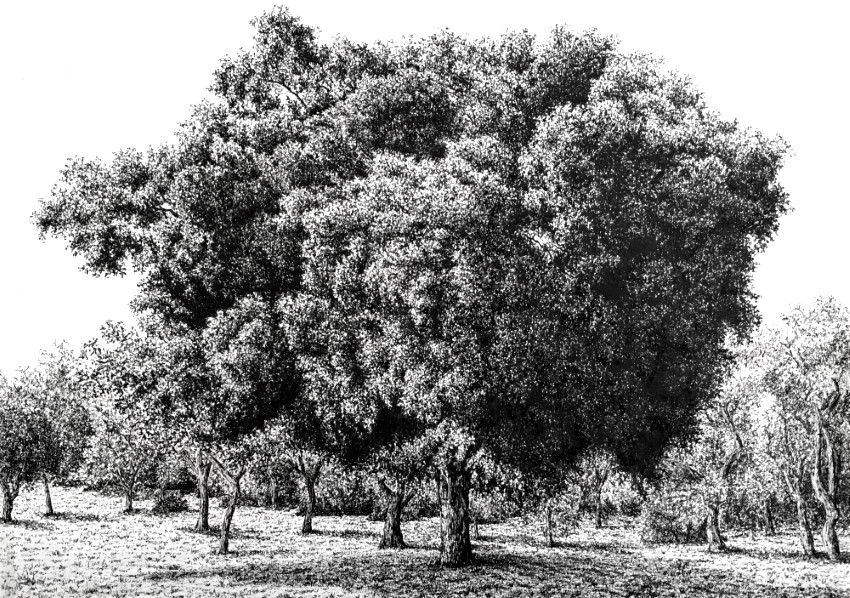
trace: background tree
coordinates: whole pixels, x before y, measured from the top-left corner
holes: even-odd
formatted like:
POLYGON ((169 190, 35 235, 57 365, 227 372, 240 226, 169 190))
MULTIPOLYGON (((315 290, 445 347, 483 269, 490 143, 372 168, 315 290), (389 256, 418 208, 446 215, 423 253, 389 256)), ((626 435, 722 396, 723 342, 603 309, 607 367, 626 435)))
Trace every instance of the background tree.
POLYGON ((406 548, 401 526, 402 517, 406 507, 415 496, 418 489, 418 484, 429 474, 433 450, 431 443, 427 437, 421 436, 396 444, 384 443, 373 451, 371 462, 380 492, 383 499, 384 526, 378 548, 406 548))
POLYGON ((0 436, 3 440, 0 444, 0 490, 2 490, 2 512, 0 518, 5 523, 11 523, 14 503, 21 488, 32 483, 39 478, 42 468, 42 443, 52 435, 51 428, 52 423, 42 410, 34 408, 19 385, 0 379, 0 436))
MULTIPOLYGON (((152 392, 152 402, 160 417, 196 451, 201 450, 198 484, 202 484, 206 463, 210 463, 221 477, 227 490, 228 502, 222 522, 219 552, 225 554, 229 549, 229 530, 241 492, 241 481, 250 463, 250 443, 246 442, 256 430, 293 402, 298 393, 298 381, 291 354, 275 310, 257 295, 240 299, 235 306, 208 320, 205 330, 165 333, 158 359, 156 386, 152 392)), ((202 526, 204 501, 203 495, 198 527, 202 526)))
MULTIPOLYGON (((850 391, 850 312, 831 298, 818 298, 812 307, 798 306, 782 318, 784 325, 771 335, 766 376, 768 387, 776 398, 776 414, 784 425, 786 461, 791 485, 797 495, 804 463, 795 442, 803 432, 809 438, 811 455, 810 475, 812 487, 825 513, 825 520, 821 535, 830 559, 838 559, 840 555, 836 526, 839 517, 838 504, 840 470, 843 454, 842 424, 846 421, 850 391)), ((807 553, 808 540, 804 540, 804 549, 807 553)))
POLYGON ((609 479, 615 472, 616 463, 612 456, 603 450, 595 449, 584 454, 576 466, 579 472, 585 501, 591 505, 593 510, 595 527, 599 529, 603 524, 603 507, 602 494, 605 486, 609 479))
POLYGON ((155 366, 159 348, 152 339, 119 323, 109 322, 101 329, 101 337, 88 343, 83 351, 85 386, 94 432, 91 443, 86 452, 86 472, 90 482, 119 484, 124 493, 124 512, 133 512, 136 493, 140 487, 153 482, 157 465, 173 447, 175 436, 151 405, 149 400, 157 374, 155 366))
POLYGON ((80 468, 92 432, 90 415, 86 405, 81 376, 80 357, 65 344, 59 344, 49 351, 42 352, 37 368, 23 371, 19 381, 28 401, 48 419, 50 424, 44 431, 39 443, 40 449, 41 476, 45 497, 45 515, 54 515, 50 486, 55 479, 66 479, 80 468))

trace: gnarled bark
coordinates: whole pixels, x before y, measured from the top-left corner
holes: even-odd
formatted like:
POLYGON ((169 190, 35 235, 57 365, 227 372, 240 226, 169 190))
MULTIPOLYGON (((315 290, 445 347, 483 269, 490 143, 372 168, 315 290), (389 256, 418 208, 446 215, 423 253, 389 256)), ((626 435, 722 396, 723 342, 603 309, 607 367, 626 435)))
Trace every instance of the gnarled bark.
POLYGON ((134 485, 127 485, 124 489, 124 506, 123 513, 129 513, 133 512, 134 508, 134 485))
POLYGON ((545 527, 544 529, 547 547, 551 548, 555 546, 553 526, 552 515, 552 509, 551 500, 547 500, 545 506, 545 527))
POLYGON ((471 473, 464 464, 449 464, 442 467, 439 476, 439 487, 441 510, 441 549, 440 564, 445 567, 457 567, 466 565, 471 563, 473 559, 470 535, 469 493, 471 478, 471 473))
POLYGON ((407 489, 408 480, 397 480, 395 488, 390 487, 382 478, 379 483, 384 493, 385 499, 385 513, 383 533, 379 545, 379 549, 394 548, 406 548, 401 527, 401 517, 404 509, 414 495, 416 489, 407 489))
POLYGON ((816 421, 817 425, 814 456, 815 456, 811 474, 813 487, 816 495, 824 510, 825 519, 821 534, 822 539, 830 560, 839 560, 840 556, 839 544, 836 529, 839 513, 837 506, 837 498, 839 475, 836 452, 829 433, 824 427, 820 411, 818 411, 816 421), (822 477, 825 473, 827 479, 825 484, 822 477))
POLYGON ((318 459, 311 467, 307 464, 303 457, 299 456, 297 462, 297 467, 303 478, 305 484, 306 496, 304 518, 302 524, 302 534, 308 534, 313 532, 312 521, 316 505, 316 485, 319 479, 323 463, 318 459))
POLYGON ((803 552, 805 556, 814 556, 815 552, 811 527, 808 515, 808 511, 804 500, 802 496, 798 496, 796 502, 798 525, 798 532, 803 552))
MULTIPOLYGON (((803 491, 803 484, 805 469, 805 458, 800 458, 794 463, 787 463, 783 466, 782 473, 787 488, 790 494, 794 497, 796 505, 798 529, 798 534, 804 555, 810 557, 815 555, 812 532, 807 509, 805 497, 803 491)), ((787 457, 790 459, 790 452, 787 457)))
POLYGON ((230 529, 237 505, 241 492, 240 481, 245 472, 245 467, 240 467, 235 474, 231 474, 219 460, 212 454, 208 453, 209 458, 226 482, 229 488, 227 503, 222 518, 218 554, 225 555, 229 553, 229 547, 230 529))
POLYGON ((719 508, 716 504, 705 503, 706 515, 706 532, 709 551, 722 551, 726 548, 725 543, 720 533, 719 524, 719 508))
POLYGON ((13 504, 17 494, 17 488, 13 486, 13 484, 3 481, 2 484, 2 521, 6 523, 12 523, 12 516, 13 504))
POLYGON ((229 545, 230 529, 238 500, 240 495, 240 488, 238 483, 231 486, 227 499, 227 504, 223 513, 220 534, 220 538, 218 554, 225 555, 229 553, 229 545))

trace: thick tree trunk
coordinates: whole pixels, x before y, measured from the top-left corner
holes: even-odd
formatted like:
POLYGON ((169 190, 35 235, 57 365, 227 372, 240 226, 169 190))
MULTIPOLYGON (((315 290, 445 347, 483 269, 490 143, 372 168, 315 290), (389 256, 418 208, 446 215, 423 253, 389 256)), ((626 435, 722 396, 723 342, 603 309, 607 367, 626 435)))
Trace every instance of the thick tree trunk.
POLYGON ((388 497, 387 501, 384 525, 382 537, 379 546, 380 549, 393 548, 406 548, 401 528, 401 520, 402 514, 405 504, 405 498, 403 489, 392 493, 388 497))
POLYGON ((761 507, 762 513, 762 519, 766 536, 767 535, 772 536, 776 534, 775 523, 774 517, 772 511, 769 497, 762 499, 761 507))
POLYGON ((134 487, 131 485, 125 487, 124 500, 124 508, 123 512, 128 513, 133 512, 134 508, 133 502, 134 500, 134 487))
POLYGON ((304 517, 302 525, 302 534, 309 534, 313 532, 312 521, 316 503, 315 479, 308 473, 304 473, 304 477, 306 493, 307 494, 306 499, 304 517))
POLYGON ((8 484, 4 482, 2 485, 2 521, 6 523, 12 523, 12 514, 13 504, 15 496, 8 484))
POLYGON ((812 556, 815 554, 812 531, 808 516, 807 508, 804 500, 802 496, 798 494, 796 498, 798 529, 802 549, 805 556, 812 556))
POLYGON ((547 501, 545 508, 545 530, 546 543, 547 547, 551 548, 555 546, 553 527, 552 516, 552 510, 551 501, 547 501))
POLYGON ((54 516, 54 511, 52 501, 48 476, 43 473, 42 477, 45 499, 45 516, 54 516))
POLYGON ((202 532, 207 532, 210 530, 209 523, 209 479, 212 463, 203 461, 203 455, 202 451, 198 451, 196 458, 196 464, 195 471, 199 504, 199 512, 197 521, 195 527, 195 531, 202 532))
POLYGON ((240 492, 238 484, 231 488, 226 507, 223 514, 220 533, 220 541, 218 554, 223 555, 228 554, 229 548, 230 529, 240 492))
POLYGON ((706 524, 706 530, 709 552, 714 550, 721 551, 725 550, 725 544, 720 533, 719 524, 719 507, 712 504, 705 505, 707 515, 706 524))
POLYGON ((473 559, 470 535, 469 496, 471 473, 463 466, 447 467, 443 468, 440 473, 441 533, 441 551, 440 562, 443 567, 457 567, 466 565, 471 563, 473 559))

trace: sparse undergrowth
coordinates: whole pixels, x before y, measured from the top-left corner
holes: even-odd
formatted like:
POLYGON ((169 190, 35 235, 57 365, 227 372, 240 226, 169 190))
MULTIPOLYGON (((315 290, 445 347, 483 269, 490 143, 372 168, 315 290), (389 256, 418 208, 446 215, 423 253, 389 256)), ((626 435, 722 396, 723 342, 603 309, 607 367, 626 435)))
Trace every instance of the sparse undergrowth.
POLYGON ((639 541, 634 520, 613 519, 604 530, 594 530, 591 523, 584 523, 552 549, 543 548, 541 531, 516 519, 504 524, 481 526, 481 538, 475 544, 477 564, 458 570, 442 570, 435 565, 438 554, 438 520, 430 519, 405 524, 405 538, 412 549, 380 551, 376 548, 382 524, 363 517, 322 517, 315 519, 316 534, 301 536, 299 517, 287 512, 240 506, 234 519, 233 554, 227 557, 215 556, 216 538, 190 531, 196 514, 193 510, 164 518, 149 514, 150 501, 139 501, 140 513, 122 516, 118 499, 71 488, 57 488, 53 497, 63 517, 41 518, 39 493, 24 492, 15 506, 18 523, 0 527, 0 596, 136 596, 388 596, 688 596, 850 596, 850 561, 834 564, 821 559, 809 561, 797 557, 796 538, 790 530, 773 538, 729 533, 729 552, 709 555, 703 546, 645 545, 639 541))

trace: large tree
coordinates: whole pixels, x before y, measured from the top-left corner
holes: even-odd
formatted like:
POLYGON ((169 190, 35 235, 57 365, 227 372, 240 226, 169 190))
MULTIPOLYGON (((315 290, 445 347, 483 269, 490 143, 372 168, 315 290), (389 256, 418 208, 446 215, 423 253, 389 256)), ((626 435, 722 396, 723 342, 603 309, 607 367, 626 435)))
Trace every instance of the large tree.
MULTIPOLYGON (((648 58, 618 55, 611 39, 557 29, 544 41, 522 32, 473 42, 447 33, 394 45, 321 44, 315 32, 281 9, 258 17, 255 46, 222 62, 212 82, 216 101, 198 106, 172 146, 117 154, 111 163, 75 160, 62 172, 62 182, 35 216, 42 233, 64 237, 93 273, 122 273, 128 258, 143 278, 135 305, 185 334, 203 329, 247 297, 258 297, 291 333, 291 313, 307 313, 327 349, 289 345, 299 401, 341 425, 375 426, 380 412, 396 410, 425 430, 434 443, 442 503, 442 564, 462 565, 472 559, 468 511, 471 468, 482 450, 531 472, 543 462, 570 464, 589 446, 602 446, 631 470, 647 470, 671 441, 694 433, 697 411, 718 388, 727 330, 745 333, 756 317, 749 285, 755 254, 771 238, 786 200, 775 179, 785 147, 712 114, 690 83, 648 58)), ((255 411, 254 424, 277 409, 255 411)))

